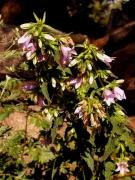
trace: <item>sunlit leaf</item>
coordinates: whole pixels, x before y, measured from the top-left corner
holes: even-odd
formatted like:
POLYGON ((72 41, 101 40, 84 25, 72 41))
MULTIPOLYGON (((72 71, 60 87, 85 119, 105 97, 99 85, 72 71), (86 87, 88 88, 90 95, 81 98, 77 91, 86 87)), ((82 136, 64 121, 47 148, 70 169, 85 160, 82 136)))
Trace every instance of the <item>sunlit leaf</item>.
POLYGON ((13 110, 9 110, 8 112, 8 110, 4 112, 0 112, 0 121, 4 120, 5 119, 9 116, 12 111, 13 110))

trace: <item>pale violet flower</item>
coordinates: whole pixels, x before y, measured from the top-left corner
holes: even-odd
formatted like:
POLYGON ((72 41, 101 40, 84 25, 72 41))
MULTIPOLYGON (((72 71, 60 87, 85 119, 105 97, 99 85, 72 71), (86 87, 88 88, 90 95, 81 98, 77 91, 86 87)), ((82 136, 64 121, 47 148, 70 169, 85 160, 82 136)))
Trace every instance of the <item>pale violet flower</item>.
POLYGON ((115 103, 115 98, 116 100, 120 100, 120 101, 124 99, 126 99, 125 93, 124 92, 121 88, 117 87, 114 87, 114 89, 112 91, 108 89, 104 90, 103 94, 104 100, 109 107, 112 103, 115 103))
POLYGON ((74 114, 78 114, 80 119, 81 118, 82 118, 83 115, 82 106, 79 106, 75 109, 74 114))
POLYGON ((112 103, 115 103, 114 97, 115 99, 114 94, 111 90, 105 89, 107 90, 104 90, 103 94, 104 100, 109 107, 112 103))
POLYGON ((120 175, 124 176, 128 171, 129 173, 128 164, 128 163, 123 161, 115 164, 117 164, 117 169, 114 171, 119 172, 120 172, 120 175))
POLYGON ((48 57, 44 55, 40 54, 38 57, 38 61, 41 62, 47 60, 48 57))
POLYGON ((103 62, 109 67, 111 67, 110 64, 115 58, 113 57, 111 57, 105 54, 97 53, 97 58, 101 60, 103 62))
POLYGON ((23 84, 23 89, 27 91, 30 91, 35 89, 39 86, 38 85, 35 81, 28 81, 23 84))
POLYGON ((38 94, 36 102, 37 101, 36 103, 40 106, 43 107, 45 106, 45 101, 44 96, 40 95, 39 96, 38 94))
POLYGON ((127 99, 126 98, 125 93, 124 92, 121 88, 117 87, 116 86, 113 90, 115 98, 119 100, 127 99))
POLYGON ((24 34, 24 35, 19 38, 18 40, 18 44, 23 44, 27 43, 28 44, 29 43, 31 39, 31 35, 24 34))
POLYGON ((28 58, 28 61, 36 50, 34 43, 30 42, 31 41, 31 37, 33 36, 25 34, 23 36, 18 39, 18 44, 22 44, 23 51, 26 53, 27 60, 28 58))
POLYGON ((79 88, 82 84, 83 80, 83 78, 82 77, 78 77, 74 79, 73 79, 69 82, 71 85, 75 85, 75 89, 79 88))
POLYGON ((35 45, 33 43, 29 43, 26 48, 27 48, 26 51, 27 49, 26 55, 27 59, 30 59, 32 55, 36 50, 35 45))
POLYGON ((71 48, 67 46, 61 45, 61 53, 62 51, 61 58, 61 62, 62 66, 67 65, 69 64, 73 57, 73 55, 77 55, 76 50, 75 52, 74 48, 71 48))

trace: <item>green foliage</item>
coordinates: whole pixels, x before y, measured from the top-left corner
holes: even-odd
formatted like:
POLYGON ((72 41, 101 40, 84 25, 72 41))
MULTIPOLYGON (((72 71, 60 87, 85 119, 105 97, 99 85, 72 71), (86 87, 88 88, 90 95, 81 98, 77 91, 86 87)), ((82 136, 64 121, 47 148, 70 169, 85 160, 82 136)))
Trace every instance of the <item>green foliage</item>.
POLYGON ((93 158, 92 158, 90 153, 86 152, 85 153, 85 157, 82 157, 87 164, 89 168, 90 168, 93 173, 94 171, 94 162, 93 158))
POLYGON ((12 111, 7 111, 5 112, 6 111, 0 113, 0 121, 3 120, 8 117, 11 112, 12 111))
POLYGON ((115 147, 114 143, 114 139, 110 136, 110 137, 105 147, 104 153, 102 157, 102 161, 105 161, 114 151, 116 147, 115 147))
POLYGON ((111 162, 106 162, 105 165, 105 179, 110 180, 112 179, 112 176, 115 169, 115 165, 111 162))
MULTIPOLYGON (((127 126, 127 118, 117 101, 125 99, 125 95, 120 86, 123 80, 118 80, 116 76, 109 70, 111 61, 115 59, 110 57, 93 45, 88 43, 87 40, 81 44, 75 44, 68 34, 64 34, 45 24, 45 13, 41 20, 34 14, 37 23, 27 23, 20 26, 24 31, 24 35, 19 38, 16 43, 22 51, 24 61, 15 67, 8 68, 13 72, 12 76, 7 75, 5 79, 0 82, 0 96, 1 100, 0 109, 0 176, 4 179, 38 179, 67 179, 110 179, 114 176, 123 176, 121 169, 116 170, 118 165, 124 162, 129 170, 134 173, 134 160, 135 147, 133 139, 133 132, 127 126), (19 117, 12 117, 19 113, 19 117)), ((129 171, 125 168, 124 176, 129 171)))
POLYGON ((52 103, 51 102, 48 91, 47 84, 48 83, 43 82, 41 86, 41 90, 46 99, 47 99, 48 103, 52 103))
POLYGON ((41 129, 46 129, 44 130, 50 129, 51 125, 52 127, 52 122, 48 122, 45 116, 41 114, 37 113, 33 113, 32 111, 32 114, 28 116, 28 121, 29 119, 30 123, 34 124, 35 126, 41 129))
POLYGON ((110 22, 113 15, 113 11, 117 10, 122 10, 123 6, 123 4, 127 3, 131 0, 71 0, 73 1, 69 1, 68 6, 68 10, 69 16, 73 17, 79 15, 81 14, 79 13, 85 13, 85 15, 96 23, 100 24, 102 26, 107 26, 110 22))
POLYGON ((43 147, 32 147, 31 149, 30 147, 29 154, 32 160, 42 164, 47 163, 55 158, 54 154, 51 152, 49 148, 43 147))
POLYGON ((109 22, 113 10, 117 9, 121 10, 124 3, 128 2, 130 0, 113 0, 115 1, 108 0, 110 1, 106 0, 91 0, 93 1, 89 3, 89 17, 95 21, 96 23, 100 23, 102 25, 106 26, 109 22))

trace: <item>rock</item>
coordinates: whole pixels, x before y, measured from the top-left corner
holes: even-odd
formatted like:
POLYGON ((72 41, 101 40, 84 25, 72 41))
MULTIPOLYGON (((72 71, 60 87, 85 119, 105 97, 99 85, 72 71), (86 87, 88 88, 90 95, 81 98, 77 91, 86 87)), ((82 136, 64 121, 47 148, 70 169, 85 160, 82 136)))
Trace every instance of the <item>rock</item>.
POLYGON ((15 133, 20 130, 22 130, 26 131, 27 136, 30 137, 35 138, 37 139, 39 135, 40 130, 41 129, 35 126, 35 125, 31 123, 27 120, 27 116, 26 113, 22 112, 14 112, 10 114, 8 118, 7 118, 1 123, 4 125, 6 125, 10 127, 11 128, 11 132, 14 133, 15 133))

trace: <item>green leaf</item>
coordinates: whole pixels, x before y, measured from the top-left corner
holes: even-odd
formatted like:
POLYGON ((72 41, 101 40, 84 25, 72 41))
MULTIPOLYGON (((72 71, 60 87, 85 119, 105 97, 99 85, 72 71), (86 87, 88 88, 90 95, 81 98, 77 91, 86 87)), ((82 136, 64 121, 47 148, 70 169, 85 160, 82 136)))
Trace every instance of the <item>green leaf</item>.
POLYGON ((56 50, 54 56, 54 60, 60 67, 61 69, 62 67, 60 63, 60 53, 58 49, 57 52, 56 50))
POLYGON ((42 148, 39 154, 39 161, 41 164, 46 163, 53 159, 54 159, 54 154, 50 151, 45 148, 42 148))
POLYGON ((111 180, 112 179, 112 175, 115 169, 115 164, 111 162, 106 162, 105 165, 105 179, 107 180, 111 180))
MULTIPOLYGON (((9 180, 13 180, 13 178, 14 177, 10 176, 5 179, 9 180)), ((4 180, 4 179, 3 178, 3 180, 4 180)))
POLYGON ((83 160, 87 163, 88 167, 90 168, 93 173, 94 169, 94 161, 90 153, 86 152, 85 151, 85 156, 82 156, 83 160))
POLYGON ((47 84, 46 82, 43 82, 41 86, 41 90, 45 98, 47 99, 48 103, 51 103, 51 100, 49 96, 47 84))
POLYGON ((95 147, 95 136, 93 135, 91 135, 89 141, 92 146, 95 147))
POLYGON ((34 17, 38 23, 40 20, 34 12, 33 13, 34 17))
POLYGON ((124 142, 126 147, 128 147, 131 152, 135 152, 135 144, 132 136, 129 135, 128 132, 123 133, 120 137, 120 140, 124 142))
POLYGON ((55 35, 59 34, 58 35, 62 34, 63 36, 63 32, 60 31, 50 26, 45 24, 45 26, 44 26, 46 31, 50 33, 57 34, 55 35))
POLYGON ((68 74, 72 75, 72 72, 70 68, 64 68, 64 72, 68 74))
POLYGON ((58 170, 58 167, 55 167, 56 161, 55 159, 54 161, 52 170, 51 179, 52 180, 53 180, 55 175, 58 170))
POLYGON ((119 135, 123 134, 123 130, 121 126, 116 122, 118 121, 114 121, 117 119, 111 117, 111 121, 113 126, 112 133, 112 134, 116 134, 119 135))
POLYGON ((42 23, 45 23, 46 19, 46 12, 44 12, 42 20, 42 23))
POLYGON ((20 130, 21 131, 19 131, 15 134, 11 136, 10 137, 4 145, 6 148, 9 156, 13 156, 11 157, 16 158, 18 159, 21 155, 21 154, 23 147, 22 141, 24 138, 24 132, 20 130))
POLYGON ((9 130, 9 127, 5 126, 1 126, 0 129, 0 136, 1 136, 9 130))
POLYGON ((135 174, 135 166, 134 166, 131 168, 133 174, 134 172, 135 174))
POLYGON ((50 121, 49 123, 47 120, 44 119, 46 118, 41 115, 37 113, 32 113, 28 118, 28 119, 30 122, 31 123, 35 125, 36 127, 47 130, 48 129, 50 129, 51 125, 52 125, 50 121))
POLYGON ((91 88, 98 89, 98 86, 96 81, 95 79, 91 85, 91 88))
POLYGON ((0 121, 1 121, 8 117, 12 111, 10 110, 11 111, 1 112, 0 113, 0 121))
POLYGON ((48 149, 50 148, 42 147, 35 147, 37 148, 32 147, 31 149, 30 147, 30 154, 31 158, 35 161, 37 161, 42 164, 47 163, 51 160, 53 160, 55 157, 53 153, 48 149))
POLYGON ((115 147, 114 143, 114 139, 111 137, 110 137, 105 147, 105 149, 104 153, 102 157, 102 161, 106 160, 114 151, 115 147))
POLYGON ((57 118, 54 122, 54 124, 51 130, 51 134, 52 142, 53 143, 56 137, 57 133, 58 126, 62 124, 63 120, 63 118, 61 117, 57 117, 57 118))

